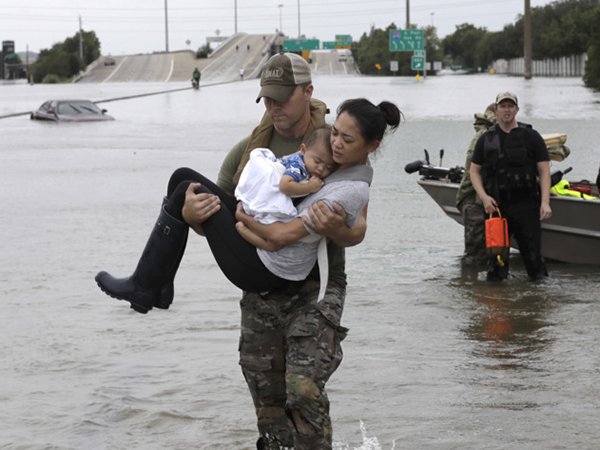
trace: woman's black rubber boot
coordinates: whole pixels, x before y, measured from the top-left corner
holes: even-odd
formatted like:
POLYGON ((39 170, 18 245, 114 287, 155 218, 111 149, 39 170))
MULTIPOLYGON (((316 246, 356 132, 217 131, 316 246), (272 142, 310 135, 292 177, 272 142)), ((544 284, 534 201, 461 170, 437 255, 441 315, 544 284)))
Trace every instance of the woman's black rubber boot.
POLYGON ((157 303, 161 303, 161 289, 170 287, 170 298, 172 302, 173 280, 185 247, 188 234, 188 225, 170 216, 163 207, 148 240, 134 273, 126 278, 116 278, 103 270, 94 277, 100 289, 113 298, 128 301, 136 312, 145 314, 157 303))
MULTIPOLYGON (((161 288, 153 306, 160 309, 168 309, 172 303, 174 298, 174 279, 185 251, 189 230, 188 226, 184 231, 185 236, 183 238, 184 242, 175 265, 167 277, 165 282, 161 288)), ((161 208, 166 208, 168 201, 167 197, 164 196, 161 208)))
POLYGON ((184 241, 183 246, 181 249, 175 265, 169 274, 165 282, 159 291, 159 294, 153 305, 155 307, 161 309, 168 309, 172 303, 174 298, 174 279, 179 267, 181 261, 183 257, 185 250, 189 228, 184 231, 185 236, 183 238, 184 241))

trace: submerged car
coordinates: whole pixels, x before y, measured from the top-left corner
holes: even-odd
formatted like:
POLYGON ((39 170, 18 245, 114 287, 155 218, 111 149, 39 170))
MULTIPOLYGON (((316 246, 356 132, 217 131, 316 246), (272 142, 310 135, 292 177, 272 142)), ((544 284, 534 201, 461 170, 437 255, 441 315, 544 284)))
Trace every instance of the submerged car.
POLYGON ((87 100, 49 100, 42 104, 38 110, 32 112, 30 116, 31 120, 47 120, 65 122, 72 122, 103 121, 114 120, 114 118, 106 113, 106 109, 101 109, 94 103, 87 100))

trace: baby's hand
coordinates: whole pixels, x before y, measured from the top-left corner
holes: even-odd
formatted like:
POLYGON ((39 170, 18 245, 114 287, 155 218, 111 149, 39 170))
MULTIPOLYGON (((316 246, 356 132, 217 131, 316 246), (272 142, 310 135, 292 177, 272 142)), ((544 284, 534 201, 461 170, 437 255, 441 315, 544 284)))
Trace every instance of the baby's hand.
POLYGON ((314 193, 318 191, 322 188, 324 184, 323 180, 315 176, 311 176, 311 177, 308 181, 309 193, 314 193))

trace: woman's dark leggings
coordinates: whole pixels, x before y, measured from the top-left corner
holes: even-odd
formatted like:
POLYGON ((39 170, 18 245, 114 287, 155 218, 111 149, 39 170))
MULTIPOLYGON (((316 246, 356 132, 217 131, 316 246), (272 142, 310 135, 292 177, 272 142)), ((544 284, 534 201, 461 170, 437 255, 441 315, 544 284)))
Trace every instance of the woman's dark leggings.
POLYGON ((276 291, 283 287, 285 280, 271 273, 264 265, 258 256, 256 247, 242 238, 237 231, 235 226, 236 222, 235 214, 237 202, 234 197, 228 194, 214 183, 199 173, 189 168, 180 168, 173 173, 168 184, 166 211, 176 219, 183 221, 182 210, 185 200, 186 191, 191 183, 200 183, 201 187, 194 192, 199 193, 206 193, 216 195, 221 199, 221 209, 203 223, 202 227, 212 252, 219 266, 224 274, 234 285, 247 292, 259 292, 276 291))

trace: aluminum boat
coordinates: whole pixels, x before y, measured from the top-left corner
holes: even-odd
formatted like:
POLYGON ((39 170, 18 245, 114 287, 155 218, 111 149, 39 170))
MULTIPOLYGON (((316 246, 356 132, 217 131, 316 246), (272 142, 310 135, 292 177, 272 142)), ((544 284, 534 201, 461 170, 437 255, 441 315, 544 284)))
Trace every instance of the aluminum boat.
MULTIPOLYGON (((600 265, 600 200, 563 196, 552 195, 550 202, 553 217, 542 222, 542 253, 545 258, 570 263, 600 265)), ((407 165, 405 169, 408 173, 419 171, 420 178, 417 182, 443 210, 451 218, 463 226, 462 215, 456 207, 456 197, 464 168, 460 167, 450 168, 436 167, 430 164, 427 157, 427 161, 416 161, 407 165)), ((571 187, 586 187, 590 189, 593 196, 599 196, 598 188, 595 184, 585 181, 570 182, 571 187)), ((511 247, 516 248, 516 239, 511 239, 511 247)))

